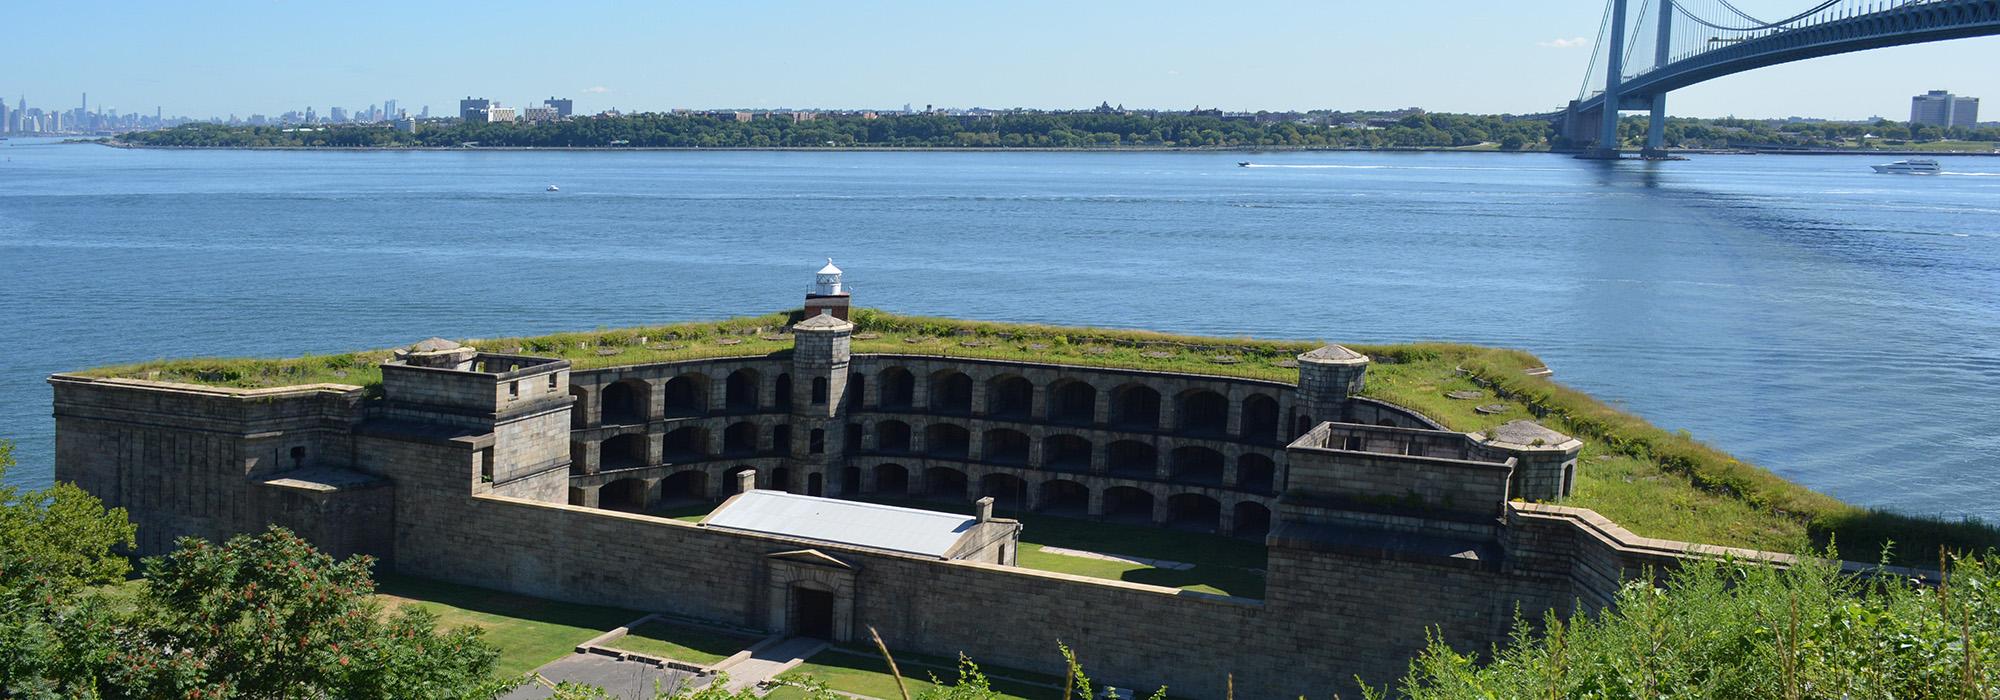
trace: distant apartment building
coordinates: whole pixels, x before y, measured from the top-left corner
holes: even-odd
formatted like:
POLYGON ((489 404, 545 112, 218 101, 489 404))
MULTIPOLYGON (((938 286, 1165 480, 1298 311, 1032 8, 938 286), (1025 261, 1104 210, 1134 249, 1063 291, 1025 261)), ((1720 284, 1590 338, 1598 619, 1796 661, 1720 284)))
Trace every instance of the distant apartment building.
POLYGON ((544 100, 544 107, 552 109, 555 111, 559 118, 569 118, 573 113, 573 100, 569 99, 559 99, 552 97, 544 100))
POLYGON ((556 107, 527 107, 522 109, 521 117, 524 121, 533 122, 555 122, 563 116, 556 107))
POLYGON ((1957 96, 1943 90, 1930 90, 1925 94, 1912 97, 1910 122, 1914 125, 1936 126, 1946 128, 1954 126, 1972 127, 1977 124, 1978 98, 1974 97, 1957 96))
POLYGON ((472 98, 468 97, 461 100, 459 104, 459 117, 466 122, 487 121, 487 111, 494 106, 493 101, 483 98, 472 98))
POLYGON ((485 111, 486 121, 491 122, 511 122, 516 120, 517 116, 516 109, 495 104, 489 107, 485 111))

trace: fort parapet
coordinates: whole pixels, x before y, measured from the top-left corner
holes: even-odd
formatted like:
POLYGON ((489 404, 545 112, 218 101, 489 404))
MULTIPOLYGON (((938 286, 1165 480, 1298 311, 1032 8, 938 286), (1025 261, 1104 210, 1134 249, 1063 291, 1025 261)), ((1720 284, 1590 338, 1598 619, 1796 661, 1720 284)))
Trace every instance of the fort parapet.
POLYGON ((145 555, 169 550, 175 536, 223 537, 281 523, 335 554, 373 553, 398 572, 561 600, 643 609, 768 630, 853 640, 874 626, 892 647, 966 654, 981 662, 1060 673, 1050 649, 1061 639, 1103 680, 1128 688, 1168 684, 1180 696, 1219 696, 1230 674, 1243 697, 1324 696, 1362 677, 1383 683, 1399 676, 1433 629, 1454 645, 1478 650, 1504 640, 1515 616, 1607 605, 1625 578, 1693 556, 1780 556, 1639 538, 1589 511, 1534 503, 1562 498, 1573 485, 1580 442, 1525 420, 1466 435, 1406 408, 1358 396, 1370 359, 1335 345, 1300 354, 1297 384, 1231 377, 928 355, 850 352, 854 325, 828 311, 794 323, 790 353, 574 370, 566 360, 484 352, 436 339, 414 345, 383 365, 380 397, 340 384, 248 391, 75 375, 54 375, 58 476, 132 512, 145 555), (1262 600, 1011 567, 1010 521, 975 520, 997 534, 930 553, 839 538, 714 527, 644 514, 662 501, 719 502, 752 487, 818 497, 992 498, 1002 508, 1202 529, 1264 541, 1269 556, 1262 600))

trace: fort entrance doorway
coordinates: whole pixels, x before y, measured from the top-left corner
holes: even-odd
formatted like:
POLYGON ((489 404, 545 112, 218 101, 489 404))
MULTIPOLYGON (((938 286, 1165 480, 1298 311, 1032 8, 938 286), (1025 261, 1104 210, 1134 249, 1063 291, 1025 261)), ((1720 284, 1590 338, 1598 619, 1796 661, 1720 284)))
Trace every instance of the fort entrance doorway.
POLYGON ((803 586, 793 586, 791 593, 794 618, 792 628, 798 636, 802 636, 828 640, 834 640, 834 594, 830 591, 820 590, 803 586))

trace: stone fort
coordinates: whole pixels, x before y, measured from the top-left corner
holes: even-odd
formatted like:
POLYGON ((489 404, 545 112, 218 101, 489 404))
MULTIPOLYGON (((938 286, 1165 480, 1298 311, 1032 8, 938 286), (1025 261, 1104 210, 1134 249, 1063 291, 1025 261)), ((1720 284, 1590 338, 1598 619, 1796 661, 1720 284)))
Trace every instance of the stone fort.
POLYGON ((1727 549, 1640 538, 1587 510, 1539 504, 1570 492, 1582 442, 1523 420, 1478 433, 1457 433, 1410 409, 1359 396, 1371 359, 1335 344, 1298 355, 1296 384, 1228 377, 909 354, 856 354, 840 272, 829 263, 791 333, 790 353, 572 370, 568 360, 490 352, 435 339, 407 347, 383 365, 379 398, 344 383, 248 390, 68 374, 53 375, 57 476, 131 512, 145 555, 167 551, 178 536, 217 538, 283 524, 334 555, 371 554, 395 572, 567 601, 630 607, 763 630, 855 640, 873 626, 890 646, 1060 674, 1057 640, 1072 646, 1093 676, 1121 687, 1170 686, 1178 696, 1221 696, 1230 676, 1243 697, 1318 697, 1350 689, 1357 675, 1377 685, 1396 680, 1432 630, 1463 649, 1504 642, 1514 616, 1606 606, 1625 577, 1727 549), (1198 529, 1263 541, 1268 554, 1261 600, 1013 567, 1010 539, 1021 526, 989 515, 992 502, 1003 508, 1198 529), (646 514, 659 503, 736 500, 745 489, 817 499, 912 497, 982 502, 976 527, 996 528, 977 545, 912 551, 838 533, 714 526, 646 514))

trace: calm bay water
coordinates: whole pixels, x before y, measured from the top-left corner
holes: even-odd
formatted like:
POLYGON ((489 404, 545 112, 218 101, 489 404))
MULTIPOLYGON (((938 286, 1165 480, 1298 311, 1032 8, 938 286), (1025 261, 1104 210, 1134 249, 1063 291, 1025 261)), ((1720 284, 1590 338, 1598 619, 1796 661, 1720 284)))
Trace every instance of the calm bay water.
POLYGON ((50 481, 53 425, 46 374, 96 365, 182 355, 276 355, 384 347, 430 336, 483 337, 721 317, 795 307, 824 256, 847 268, 857 303, 908 313, 1215 334, 1362 342, 1438 339, 1524 347, 1542 356, 1565 382, 1846 500, 1918 513, 2000 517, 2000 159, 1944 158, 1947 175, 1932 178, 1876 176, 1865 166, 1883 157, 1704 157, 1678 163, 1590 163, 1552 155, 1400 154, 545 152, 442 153, 160 152, 13 140, 0 146, 0 435, 19 442, 12 483, 39 486, 50 481))

